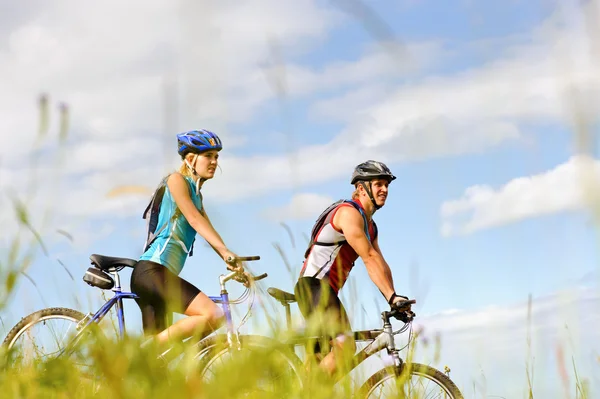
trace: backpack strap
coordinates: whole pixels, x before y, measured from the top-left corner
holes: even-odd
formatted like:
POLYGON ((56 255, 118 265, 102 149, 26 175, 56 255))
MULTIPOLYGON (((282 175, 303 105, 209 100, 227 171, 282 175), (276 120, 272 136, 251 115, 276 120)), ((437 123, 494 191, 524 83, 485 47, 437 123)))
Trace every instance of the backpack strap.
POLYGON ((374 232, 373 237, 373 241, 375 241, 377 239, 378 235, 378 230, 377 225, 374 220, 372 221, 374 232))
MULTIPOLYGON (((198 194, 200 198, 202 206, 202 210, 200 211, 204 216, 205 214, 204 209, 203 196, 201 192, 202 191, 198 191, 198 194)), ((194 238, 192 242, 190 250, 188 255, 191 257, 192 255, 193 257, 194 246, 196 239, 195 235, 194 238)), ((176 207, 176 211, 179 211, 178 207, 177 209, 176 207)))
POLYGON ((142 218, 147 220, 147 235, 143 250, 145 253, 158 235, 166 226, 166 224, 157 230, 158 218, 166 187, 166 183, 169 175, 162 179, 160 183, 154 192, 149 203, 143 213, 142 218))
MULTIPOLYGON (((145 241, 143 252, 146 252, 151 245, 158 236, 168 225, 168 223, 166 223, 157 229, 161 205, 167 185, 167 181, 171 174, 169 174, 163 178, 154 193, 142 216, 143 219, 147 219, 147 232, 146 243, 145 241)), ((175 210, 169 221, 174 222, 181 214, 181 212, 175 204, 175 210)), ((193 256, 193 246, 195 241, 195 237, 190 249, 189 256, 193 256)), ((188 183, 188 188, 190 192, 190 196, 192 195, 192 191, 188 183)), ((202 200, 202 196, 200 193, 200 197, 202 200)))
POLYGON ((311 240, 305 252, 304 256, 306 259, 313 245, 327 246, 342 245, 348 241, 344 240, 328 243, 316 241, 317 236, 332 211, 342 204, 347 203, 351 205, 358 210, 363 218, 365 233, 369 242, 371 239, 368 226, 368 221, 365 213, 361 206, 360 206, 353 200, 338 200, 325 209, 317 219, 311 233, 311 240))

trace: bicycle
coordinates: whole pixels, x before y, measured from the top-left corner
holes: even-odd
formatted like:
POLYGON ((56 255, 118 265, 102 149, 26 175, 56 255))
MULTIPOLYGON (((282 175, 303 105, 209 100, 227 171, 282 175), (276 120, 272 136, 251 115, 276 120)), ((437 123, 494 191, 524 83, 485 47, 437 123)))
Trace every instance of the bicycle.
MULTIPOLYGON (((220 296, 208 296, 211 300, 222 305, 226 320, 226 334, 211 334, 194 344, 199 374, 205 378, 210 369, 223 355, 232 354, 239 356, 243 349, 249 349, 251 353, 261 352, 270 355, 275 354, 278 361, 272 364, 278 367, 283 363, 285 370, 268 370, 269 384, 280 375, 284 375, 284 382, 302 388, 302 378, 304 371, 302 362, 293 350, 295 345, 304 345, 311 339, 320 338, 298 335, 283 342, 263 336, 239 334, 239 329, 245 320, 248 312, 236 330, 233 322, 230 306, 245 301, 250 294, 254 295, 254 283, 267 277, 266 273, 255 277, 244 271, 234 271, 227 274, 219 276, 220 296), (236 300, 230 300, 225 284, 232 280, 242 283, 248 288, 236 300)), ((123 299, 134 299, 138 297, 133 293, 122 291, 118 272, 127 267, 133 267, 136 263, 133 259, 109 257, 95 254, 90 257, 93 266, 86 271, 97 278, 84 279, 88 284, 106 290, 111 289, 115 294, 93 314, 84 314, 76 310, 65 308, 48 308, 33 313, 23 318, 12 328, 3 342, 3 346, 9 350, 13 349, 17 340, 37 324, 41 322, 45 324, 51 319, 62 319, 75 324, 75 335, 69 339, 65 347, 55 352, 57 357, 71 352, 84 334, 100 322, 112 308, 116 306, 120 339, 126 335, 123 307, 123 299)), ((406 320, 403 328, 394 332, 391 327, 390 318, 401 318, 404 313, 399 309, 382 312, 383 329, 359 331, 353 332, 357 341, 370 341, 370 344, 354 356, 352 369, 371 356, 386 348, 394 360, 395 366, 384 368, 373 374, 358 391, 360 397, 368 397, 381 385, 390 379, 394 382, 416 375, 425 377, 436 384, 447 397, 454 399, 462 399, 461 393, 449 377, 428 366, 414 363, 408 365, 402 361, 394 344, 393 335, 406 331, 412 320, 406 320)), ((290 304, 296 302, 293 294, 271 287, 266 291, 286 308, 286 325, 291 329, 291 317, 290 304)), ((170 348, 160 355, 167 364, 180 354, 170 348)), ((240 261, 251 261, 261 259, 257 256, 236 258, 240 261)))
MULTIPOLYGON (((39 310, 24 317, 10 330, 2 344, 9 352, 16 352, 16 345, 21 337, 38 335, 31 332, 35 326, 41 323, 45 326, 55 319, 68 322, 69 326, 59 342, 55 333, 54 340, 60 347, 49 354, 54 358, 72 355, 86 332, 98 332, 95 328, 111 310, 115 306, 118 325, 118 338, 123 338, 126 333, 123 304, 123 299, 137 299, 137 294, 122 291, 119 272, 125 268, 133 268, 137 262, 133 259, 112 257, 94 254, 90 258, 92 266, 86 272, 83 279, 91 286, 114 292, 114 296, 110 298, 94 313, 85 314, 73 309, 56 307, 39 310), (70 332, 72 326, 75 330, 70 332)), ((254 277, 242 269, 219 276, 220 296, 208 296, 212 301, 221 305, 224 311, 226 333, 210 335, 191 345, 197 345, 195 358, 199 360, 208 350, 224 342, 231 348, 241 348, 242 344, 255 350, 266 347, 274 348, 278 346, 264 337, 241 337, 238 330, 245 321, 246 315, 236 330, 230 306, 244 302, 250 295, 254 295, 254 283, 267 277, 266 273, 254 277), (226 285, 231 279, 243 284, 247 289, 236 299, 230 300, 226 285)), ((170 347, 159 355, 164 364, 168 364, 182 354, 170 347)), ((299 365, 286 353, 282 357, 296 375, 299 365)), ((260 256, 236 257, 237 262, 242 262, 259 260, 260 256)), ((39 355, 40 346, 33 344, 35 355, 39 355)))
MULTIPOLYGON (((382 311, 381 316, 384 328, 371 330, 353 331, 354 339, 358 342, 370 342, 364 348, 353 356, 350 368, 346 373, 347 374, 370 357, 385 349, 387 353, 393 360, 393 366, 382 368, 369 377, 357 391, 359 397, 388 397, 376 392, 388 382, 392 382, 391 397, 399 397, 406 398, 439 397, 455 399, 463 399, 463 395, 447 374, 427 365, 416 363, 407 363, 402 360, 399 353, 403 348, 397 350, 394 340, 394 336, 405 331, 410 328, 408 346, 412 339, 412 322, 415 316, 413 312, 406 312, 408 305, 415 304, 415 300, 399 301, 390 311, 382 311), (406 386, 413 377, 420 377, 434 384, 434 393, 440 396, 430 396, 432 393, 422 392, 422 384, 406 386), (392 317, 403 322, 404 326, 393 332, 391 321, 392 317)), ((285 307, 287 330, 292 332, 290 304, 297 302, 295 295, 271 286, 266 292, 285 307)), ((293 347, 299 345, 304 346, 309 342, 323 337, 308 337, 303 334, 292 333, 283 344, 293 347)), ((449 374, 449 368, 445 369, 449 374)))

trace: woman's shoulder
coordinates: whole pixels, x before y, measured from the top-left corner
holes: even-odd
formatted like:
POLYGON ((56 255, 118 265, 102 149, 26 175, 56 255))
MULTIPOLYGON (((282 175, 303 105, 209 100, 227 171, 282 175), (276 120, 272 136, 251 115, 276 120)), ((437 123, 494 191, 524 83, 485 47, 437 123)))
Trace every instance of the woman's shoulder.
POLYGON ((190 190, 190 194, 192 194, 195 190, 195 183, 193 179, 193 178, 184 175, 178 172, 174 172, 167 176, 167 185, 170 185, 174 183, 178 185, 187 185, 190 190))
POLYGON ((174 181, 181 183, 184 182, 188 184, 193 185, 194 183, 193 179, 191 177, 187 176, 184 175, 179 172, 173 172, 166 176, 165 180, 166 179, 167 183, 174 181))

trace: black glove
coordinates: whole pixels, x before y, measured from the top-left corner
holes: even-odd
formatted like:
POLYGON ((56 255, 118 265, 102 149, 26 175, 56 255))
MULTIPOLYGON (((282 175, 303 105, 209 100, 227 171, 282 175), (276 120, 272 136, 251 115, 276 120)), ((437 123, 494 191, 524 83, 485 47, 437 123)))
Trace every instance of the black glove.
POLYGON ((404 300, 408 300, 408 297, 403 296, 399 295, 398 295, 394 292, 390 297, 388 300, 388 303, 391 307, 393 304, 394 299, 398 297, 404 299, 404 300))
POLYGON ((396 316, 396 320, 397 319, 405 323, 407 323, 413 320, 416 315, 415 313, 409 310, 403 312, 399 312, 396 316))

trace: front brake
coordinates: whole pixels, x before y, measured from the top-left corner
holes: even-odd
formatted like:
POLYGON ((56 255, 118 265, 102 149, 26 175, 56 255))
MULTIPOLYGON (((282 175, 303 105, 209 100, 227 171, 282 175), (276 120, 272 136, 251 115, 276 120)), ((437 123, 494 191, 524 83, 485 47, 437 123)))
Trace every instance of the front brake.
POLYGON ((406 310, 408 311, 398 312, 395 316, 395 318, 405 323, 407 323, 412 322, 414 318, 416 315, 414 312, 410 311, 406 310))

